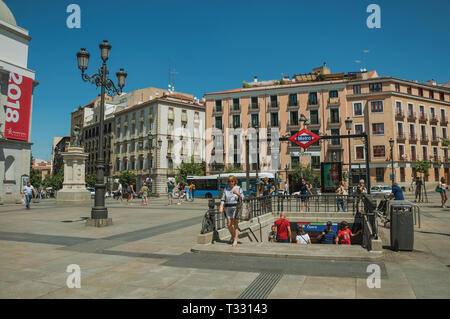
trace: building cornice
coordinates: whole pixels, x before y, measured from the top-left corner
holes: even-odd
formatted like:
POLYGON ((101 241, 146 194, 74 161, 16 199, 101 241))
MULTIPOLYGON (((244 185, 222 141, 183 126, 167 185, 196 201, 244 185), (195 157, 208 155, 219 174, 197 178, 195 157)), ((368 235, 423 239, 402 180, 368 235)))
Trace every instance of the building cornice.
POLYGON ((382 92, 378 92, 362 94, 350 94, 346 95, 347 100, 352 100, 364 98, 373 99, 386 98, 391 96, 400 97, 417 100, 429 103, 440 104, 448 106, 450 106, 450 102, 422 97, 418 96, 395 91, 384 91, 382 92))

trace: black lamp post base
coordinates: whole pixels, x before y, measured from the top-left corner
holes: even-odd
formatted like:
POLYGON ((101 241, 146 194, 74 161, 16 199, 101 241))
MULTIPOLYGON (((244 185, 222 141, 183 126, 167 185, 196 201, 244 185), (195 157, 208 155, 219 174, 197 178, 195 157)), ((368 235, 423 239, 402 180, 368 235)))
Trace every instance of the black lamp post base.
POLYGON ((90 219, 86 220, 86 226, 100 227, 104 227, 113 225, 112 218, 99 219, 95 218, 88 218, 90 219))
POLYGON ((107 208, 103 206, 104 207, 99 206, 101 207, 94 206, 91 211, 91 218, 94 219, 107 219, 108 217, 108 212, 107 208))

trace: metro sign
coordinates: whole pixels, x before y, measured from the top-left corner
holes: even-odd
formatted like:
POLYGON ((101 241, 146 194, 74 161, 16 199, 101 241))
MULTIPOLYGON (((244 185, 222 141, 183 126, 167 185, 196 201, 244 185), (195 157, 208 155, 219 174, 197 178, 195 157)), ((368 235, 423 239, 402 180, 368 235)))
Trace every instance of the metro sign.
POLYGON ((290 141, 304 148, 305 149, 312 144, 318 141, 320 138, 319 136, 305 129, 303 129, 295 134, 289 138, 290 141))

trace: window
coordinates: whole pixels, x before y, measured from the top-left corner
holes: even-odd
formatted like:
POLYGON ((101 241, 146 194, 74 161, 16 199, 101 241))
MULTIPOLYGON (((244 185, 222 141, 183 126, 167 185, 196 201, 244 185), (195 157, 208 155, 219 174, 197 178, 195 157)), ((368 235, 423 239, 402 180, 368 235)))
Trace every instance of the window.
POLYGON ((444 156, 443 161, 448 162, 448 149, 444 149, 443 152, 444 152, 444 156))
POLYGON ((412 93, 412 89, 410 85, 407 89, 407 94, 411 95, 412 93))
POLYGON ((412 103, 408 103, 408 116, 414 116, 414 105, 412 103))
POLYGON ((429 97, 430 99, 434 99, 434 92, 435 91, 431 90, 429 92, 429 97))
POLYGON ((437 128, 433 126, 432 128, 431 126, 432 136, 432 141, 437 141, 438 137, 437 139, 437 128))
POLYGON ((372 92, 381 92, 382 90, 382 83, 371 83, 369 86, 369 91, 372 92))
MULTIPOLYGON (((330 132, 331 130, 331 134, 332 136, 335 135, 340 135, 340 129, 331 129, 330 132)), ((340 139, 338 138, 336 139, 331 139, 331 145, 340 145, 340 139)))
POLYGON ((405 156, 404 145, 399 144, 398 147, 398 154, 399 160, 405 160, 405 156))
POLYGON ((290 125, 297 125, 299 124, 298 119, 299 119, 298 112, 299 111, 291 111, 290 114, 290 125))
POLYGON ((364 146, 355 146, 355 159, 358 160, 363 160, 365 159, 364 152, 364 146))
POLYGON ((233 115, 233 128, 240 128, 241 126, 240 116, 238 113, 237 115, 233 115))
POLYGON ((215 112, 222 112, 222 100, 215 100, 215 112))
POLYGON ((277 127, 279 126, 278 121, 279 123, 278 118, 278 113, 276 112, 272 112, 270 116, 270 121, 272 122, 270 122, 272 127, 277 127))
POLYGON ((440 92, 439 94, 440 98, 440 100, 444 101, 444 93, 440 92))
POLYGON ((240 103, 239 98, 233 98, 233 110, 235 111, 239 111, 240 109, 240 103))
POLYGON ((278 100, 277 95, 271 95, 270 98, 270 107, 275 108, 279 107, 278 106, 278 100))
POLYGON ((310 110, 310 123, 314 125, 319 124, 319 114, 318 110, 310 110))
POLYGON ((438 161, 438 149, 437 147, 433 147, 433 161, 438 161))
POLYGON ((412 161, 416 161, 417 157, 416 156, 416 146, 412 145, 411 148, 411 159, 412 161))
POLYGON ((404 123, 398 122, 397 125, 397 129, 398 137, 402 138, 404 137, 403 124, 404 123))
POLYGON ((361 89, 360 85, 353 85, 353 94, 359 94, 361 93, 361 89))
POLYGON ((332 98, 337 98, 338 96, 338 91, 336 90, 331 90, 333 91, 329 91, 329 97, 332 98))
POLYGON ((355 124, 355 134, 362 134, 364 130, 363 127, 364 127, 363 124, 355 124))
POLYGON ((258 107, 258 97, 251 97, 251 108, 254 109, 258 109, 259 105, 258 107))
POLYGON ((378 146, 373 146, 373 156, 378 158, 383 157, 384 159, 385 155, 385 146, 383 145, 376 145, 378 146))
POLYGON ((259 114, 251 114, 251 126, 254 127, 259 126, 259 114))
POLYGON ((430 119, 432 120, 436 120, 436 118, 435 109, 432 107, 430 107, 430 119))
MULTIPOLYGON (((291 146, 294 147, 298 147, 298 145, 296 143, 292 142, 291 141, 291 146)), ((291 131, 290 134, 291 136, 295 135, 298 131, 291 131)))
POLYGON ((341 160, 341 151, 338 151, 335 150, 331 151, 330 157, 333 162, 340 162, 341 160))
POLYGON ((337 108, 334 108, 330 109, 330 123, 339 123, 340 119, 339 121, 339 109, 337 108))
POLYGON ((409 127, 410 136, 411 138, 415 138, 416 137, 415 130, 415 126, 412 124, 410 124, 409 127))
POLYGON ((441 122, 445 122, 446 120, 446 118, 445 109, 441 109, 440 112, 441 122))
POLYGON ((311 165, 313 169, 320 169, 321 165, 320 158, 320 156, 311 156, 311 165))
POLYGON ((403 115, 402 109, 402 105, 400 101, 396 101, 396 115, 399 116, 403 115))
POLYGON ((353 106, 354 116, 362 116, 363 114, 362 103, 358 102, 359 103, 353 103, 353 106))
POLYGON ((215 128, 220 129, 222 129, 222 116, 216 116, 215 119, 215 128))
POLYGON ((373 135, 383 135, 384 133, 384 123, 373 123, 372 126, 373 135))
POLYGON ((423 105, 419 105, 419 111, 420 117, 421 119, 425 119, 426 118, 425 111, 425 107, 423 105))
POLYGON ((376 182, 381 183, 385 182, 384 181, 384 177, 385 169, 383 168, 376 168, 376 182))
POLYGON ((9 181, 14 181, 16 180, 15 176, 15 172, 16 162, 14 157, 10 155, 6 157, 5 162, 5 167, 4 180, 9 181))
POLYGON ((379 112, 383 112, 383 101, 371 101, 371 112, 375 113, 379 112))
POLYGON ((427 148, 428 147, 424 146, 422 148, 423 160, 427 160, 428 159, 427 148))
POLYGON ((310 92, 309 95, 309 104, 312 105, 316 105, 318 104, 317 93, 318 92, 310 92))
POLYGON ((425 140, 427 136, 426 131, 426 126, 422 125, 421 128, 421 138, 425 140))
POLYGON ((400 92, 400 87, 399 83, 395 83, 395 90, 396 92, 400 92))
POLYGON ((289 102, 288 106, 296 106, 298 105, 297 98, 297 94, 289 94, 289 102))
POLYGON ((423 88, 418 88, 418 95, 422 97, 423 97, 423 88))
POLYGON ((442 127, 442 136, 443 138, 447 138, 447 128, 446 127, 442 127))

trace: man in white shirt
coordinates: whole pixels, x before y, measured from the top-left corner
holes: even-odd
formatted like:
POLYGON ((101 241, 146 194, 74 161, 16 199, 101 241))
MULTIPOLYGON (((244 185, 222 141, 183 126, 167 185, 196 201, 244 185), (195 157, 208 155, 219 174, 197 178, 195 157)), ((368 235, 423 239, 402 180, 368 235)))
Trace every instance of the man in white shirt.
POLYGON ((29 181, 28 181, 27 185, 23 187, 22 194, 23 195, 25 196, 26 204, 26 208, 29 209, 30 209, 30 204, 32 197, 33 193, 37 194, 36 193, 36 191, 29 181))

